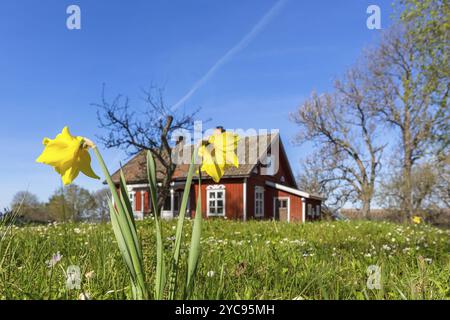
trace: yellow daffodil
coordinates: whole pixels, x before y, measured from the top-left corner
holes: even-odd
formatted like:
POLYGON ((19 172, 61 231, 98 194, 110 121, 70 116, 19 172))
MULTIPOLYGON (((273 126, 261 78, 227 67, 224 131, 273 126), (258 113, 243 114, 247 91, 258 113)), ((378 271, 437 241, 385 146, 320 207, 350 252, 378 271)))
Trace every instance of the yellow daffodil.
POLYGON ((226 168, 232 166, 239 167, 239 162, 236 153, 237 145, 239 140, 239 136, 233 133, 227 132, 213 134, 208 140, 208 142, 199 148, 199 154, 202 158, 201 171, 206 172, 217 184, 224 174, 226 168))
POLYGON ((78 175, 80 171, 87 176, 92 178, 99 179, 99 178, 94 172, 91 167, 91 158, 88 151, 89 145, 87 142, 91 142, 88 139, 77 136, 77 137, 71 135, 67 126, 63 128, 61 133, 57 135, 55 139, 44 138, 43 141, 45 148, 41 155, 38 157, 37 162, 47 164, 53 167, 61 175, 64 185, 70 184, 78 175))
POLYGON ((415 224, 420 224, 422 222, 422 218, 419 216, 415 216, 412 218, 412 222, 415 224))

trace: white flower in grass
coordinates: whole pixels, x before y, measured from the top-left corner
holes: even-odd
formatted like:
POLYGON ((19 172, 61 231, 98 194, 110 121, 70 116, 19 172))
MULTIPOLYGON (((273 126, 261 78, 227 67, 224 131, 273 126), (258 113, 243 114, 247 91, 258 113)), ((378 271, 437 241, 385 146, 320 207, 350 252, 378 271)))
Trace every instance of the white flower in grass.
POLYGON ((431 264, 433 260, 430 258, 425 258, 424 261, 430 264, 431 264))
POLYGON ((208 271, 207 276, 207 277, 212 278, 215 274, 215 272, 213 271, 208 271))
POLYGON ((74 228, 74 232, 77 234, 81 233, 81 230, 78 228, 74 228))
POLYGON ((61 255, 59 251, 57 253, 53 255, 51 259, 47 261, 46 262, 49 268, 51 268, 55 266, 62 258, 63 256, 61 255))
POLYGON ((81 300, 91 300, 91 298, 89 294, 90 293, 86 293, 82 292, 82 294, 81 292, 78 299, 81 300))
POLYGON ((370 253, 366 253, 364 256, 364 257, 369 258, 372 256, 370 253))

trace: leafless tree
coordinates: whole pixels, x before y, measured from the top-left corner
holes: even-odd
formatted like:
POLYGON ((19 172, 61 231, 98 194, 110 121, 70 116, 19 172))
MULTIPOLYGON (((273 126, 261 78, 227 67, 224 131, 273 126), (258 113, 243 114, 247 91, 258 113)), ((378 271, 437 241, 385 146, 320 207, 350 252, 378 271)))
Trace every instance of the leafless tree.
POLYGON ((110 193, 109 188, 102 188, 102 189, 95 191, 92 195, 95 201, 96 206, 95 209, 95 219, 99 219, 102 223, 106 222, 109 218, 109 199, 111 198, 111 194, 110 193))
POLYGON ((187 113, 182 110, 172 110, 170 106, 165 102, 163 89, 153 86, 148 90, 143 90, 144 100, 146 106, 146 110, 142 112, 137 112, 131 108, 129 97, 118 95, 109 103, 105 97, 105 88, 103 87, 101 102, 93 104, 97 109, 97 114, 101 129, 106 129, 107 133, 99 138, 107 148, 119 148, 123 150, 130 156, 134 155, 143 150, 149 150, 156 160, 161 166, 158 170, 162 178, 160 184, 158 202, 158 211, 162 206, 170 191, 170 185, 176 166, 172 158, 172 150, 173 144, 170 139, 172 135, 176 130, 191 129, 199 109, 197 109, 191 113, 187 113))
MULTIPOLYGON (((412 172, 412 201, 414 214, 422 214, 426 212, 435 212, 441 210, 450 208, 450 172, 449 168, 450 162, 448 158, 447 161, 443 162, 439 160, 422 162, 414 166, 412 172)), ((402 166, 400 165, 397 170, 390 170, 389 174, 381 184, 378 196, 383 200, 380 202, 384 208, 400 212, 402 211, 405 199, 402 187, 404 183, 402 166)))
POLYGON ((414 165, 420 160, 429 157, 436 151, 435 147, 436 137, 440 137, 440 150, 445 153, 448 146, 448 124, 450 120, 450 109, 448 105, 448 98, 450 85, 447 64, 447 71, 429 66, 434 60, 440 58, 429 54, 425 55, 407 29, 407 26, 394 28, 385 35, 379 47, 368 54, 369 77, 367 78, 368 98, 372 100, 371 107, 374 113, 378 115, 381 120, 389 124, 400 133, 401 139, 400 147, 402 159, 402 182, 399 186, 402 194, 404 219, 409 219, 414 213, 413 184, 413 173, 414 165))
POLYGON ((384 146, 377 142, 376 135, 376 123, 370 111, 368 102, 366 98, 366 89, 364 81, 364 75, 360 69, 354 67, 340 81, 336 81, 333 92, 320 95, 313 93, 310 99, 304 102, 291 117, 294 122, 300 126, 300 132, 295 139, 299 143, 312 142, 321 149, 320 157, 333 160, 333 174, 334 178, 345 182, 346 187, 350 185, 358 200, 362 203, 362 215, 367 217, 374 193, 375 183, 380 167, 380 160, 384 146))
POLYGON ((335 169, 336 159, 333 154, 327 153, 327 150, 319 150, 309 157, 302 161, 301 166, 301 170, 297 177, 297 184, 300 189, 310 193, 326 196, 326 204, 329 209, 334 212, 342 208, 346 203, 353 202, 358 198, 352 186, 338 175, 335 169))

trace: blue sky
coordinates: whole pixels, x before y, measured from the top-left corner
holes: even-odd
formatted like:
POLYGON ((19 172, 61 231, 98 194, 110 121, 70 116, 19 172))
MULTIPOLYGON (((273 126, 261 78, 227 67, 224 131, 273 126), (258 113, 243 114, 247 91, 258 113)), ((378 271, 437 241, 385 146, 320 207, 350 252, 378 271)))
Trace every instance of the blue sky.
MULTIPOLYGON (((313 90, 322 91, 329 89, 333 80, 354 63, 363 49, 377 41, 381 31, 366 29, 367 8, 371 3, 380 6, 382 13, 382 27, 387 28, 392 10, 391 1, 344 0, 336 1, 264 0, 228 1, 222 0, 178 0, 126 1, 2 0, 0 15, 0 108, 3 122, 0 127, 2 154, 0 158, 0 208, 7 207, 16 191, 28 190, 38 195, 43 202, 60 184, 60 179, 52 168, 34 162, 42 150, 41 140, 46 136, 53 138, 66 124, 74 134, 95 138, 101 131, 98 127, 95 108, 90 105, 100 100, 102 84, 106 83, 107 97, 113 97, 119 93, 127 95, 138 110, 143 108, 141 89, 157 84, 165 87, 167 104, 178 103, 208 71, 231 49, 236 48, 205 80, 202 84, 183 104, 186 109, 202 107, 199 120, 211 118, 210 126, 221 125, 232 128, 257 128, 280 129, 294 171, 298 170, 300 160, 312 151, 308 148, 295 147, 289 143, 297 129, 287 117, 313 90), (66 25, 66 9, 71 3, 81 7, 81 30, 67 30, 66 25), (241 47, 235 48, 277 3, 276 9, 241 47)), ((112 172, 127 157, 119 150, 108 150, 103 152, 112 172)), ((100 182, 80 176, 75 182, 93 191, 103 186, 100 182)), ((100 173, 98 166, 93 162, 94 171, 100 173)))

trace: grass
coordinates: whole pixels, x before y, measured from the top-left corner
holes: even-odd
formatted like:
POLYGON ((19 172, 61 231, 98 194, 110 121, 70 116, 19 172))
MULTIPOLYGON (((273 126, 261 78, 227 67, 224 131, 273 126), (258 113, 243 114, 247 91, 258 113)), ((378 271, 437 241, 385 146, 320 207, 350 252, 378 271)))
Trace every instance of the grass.
MULTIPOLYGON (((401 225, 383 222, 331 222, 309 223, 304 225, 275 222, 249 222, 245 223, 217 220, 208 220, 203 222, 200 263, 192 294, 192 299, 450 299, 449 277, 450 273, 450 231, 426 226, 401 225), (381 290, 371 290, 367 288, 367 268, 371 265, 381 266, 381 290)), ((7 230, 6 226, 0 227, 0 299, 79 299, 82 293, 93 299, 129 299, 129 276, 117 246, 110 224, 76 224, 66 223, 43 226, 13 227, 7 230), (66 290, 66 270, 71 265, 79 266, 82 274, 81 289, 66 290), (63 257, 52 269, 46 263, 58 250, 63 257)), ((136 223, 143 246, 146 281, 150 293, 156 272, 155 227, 152 219, 136 223)), ((176 221, 163 221, 164 252, 171 255, 174 242, 176 221)), ((180 254, 187 256, 193 222, 188 219, 180 254)), ((186 282, 187 266, 182 264, 178 280, 182 283, 186 282)))

